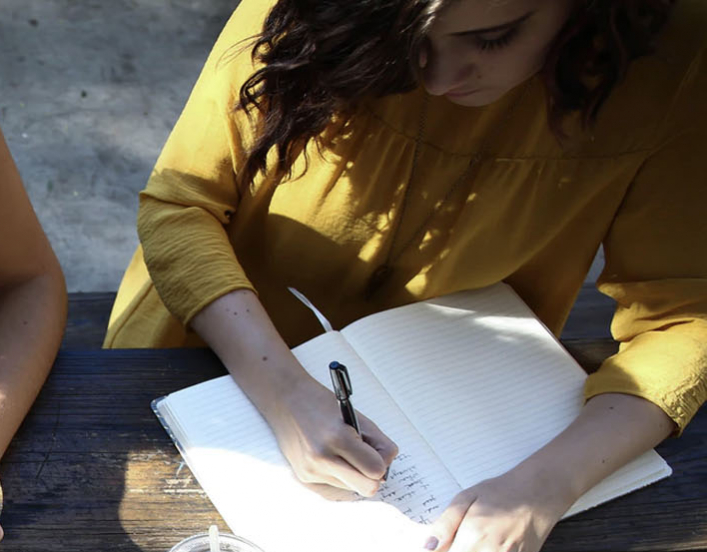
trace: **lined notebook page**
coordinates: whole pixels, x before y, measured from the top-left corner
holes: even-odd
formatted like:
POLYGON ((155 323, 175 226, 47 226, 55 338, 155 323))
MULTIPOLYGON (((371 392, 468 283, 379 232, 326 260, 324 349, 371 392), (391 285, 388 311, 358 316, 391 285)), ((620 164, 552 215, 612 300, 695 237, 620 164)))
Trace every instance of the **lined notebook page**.
POLYGON ((334 359, 348 366, 353 388, 352 401, 356 409, 370 419, 398 445, 399 453, 391 467, 388 481, 383 485, 378 498, 395 506, 416 522, 427 523, 434 519, 461 488, 428 444, 356 353, 338 332, 328 332, 292 350, 294 354, 311 375, 326 387, 331 388, 331 381, 327 366, 334 359))
MULTIPOLYGON (((581 408, 585 373, 506 284, 499 284, 483 290, 464 292, 433 301, 414 304, 373 315, 350 325, 342 332, 463 488, 507 471, 557 435, 577 416, 581 408)), ((652 451, 608 483, 619 489, 630 485, 626 476, 639 486, 666 475, 667 465, 652 451)), ((595 497, 613 494, 605 488, 595 493, 595 497)))
POLYGON ((398 443, 401 452, 388 481, 375 499, 363 500, 353 495, 321 486, 306 486, 297 481, 281 453, 271 429, 229 375, 173 393, 159 404, 159 409, 173 433, 187 462, 203 488, 233 532, 255 541, 268 552, 329 552, 334 549, 355 552, 365 549, 386 552, 396 545, 406 544, 418 549, 426 534, 425 527, 410 520, 424 521, 435 515, 460 489, 372 375, 360 365, 361 361, 339 334, 331 332, 321 336, 295 351, 302 364, 313 367, 315 377, 330 387, 327 365, 335 358, 349 367, 354 388, 353 400, 358 409, 370 416, 398 443))

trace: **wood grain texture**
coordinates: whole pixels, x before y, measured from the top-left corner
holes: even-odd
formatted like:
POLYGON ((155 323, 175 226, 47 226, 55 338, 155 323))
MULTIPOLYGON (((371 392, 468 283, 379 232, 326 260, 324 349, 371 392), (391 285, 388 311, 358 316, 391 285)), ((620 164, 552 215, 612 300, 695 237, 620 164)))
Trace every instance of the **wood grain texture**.
MULTIPOLYGON (((112 292, 99 292, 95 293, 73 293, 69 295, 69 314, 67 326, 62 344, 62 349, 98 349, 102 345, 112 307, 116 294, 112 292)), ((594 286, 585 285, 581 289, 563 330, 562 339, 575 339, 606 338, 610 337, 609 326, 614 308, 614 302, 597 291, 594 286)))
POLYGON ((209 351, 124 351, 62 352, 45 387, 2 462, 0 472, 6 496, 6 506, 2 521, 7 535, 0 545, 1 551, 28 552, 51 550, 81 552, 109 550, 164 552, 186 536, 205 531, 214 522, 225 531, 226 526, 196 482, 149 407, 151 400, 175 390, 226 373, 217 360, 209 351))
MULTIPOLYGON (((206 530, 211 523, 227 527, 200 488, 150 409, 150 400, 173 391, 226 373, 216 358, 207 350, 67 351, 60 353, 50 378, 0 466, 5 496, 5 508, 1 520, 7 534, 0 551, 23 552, 91 552, 102 551, 137 552, 164 552, 184 537, 206 530)), ((675 470, 673 477, 560 523, 543 550, 569 552, 592 551, 707 550, 707 411, 701 411, 680 439, 670 439, 658 449, 675 470)), ((597 362, 600 355, 616 346, 608 341, 572 341, 571 350, 590 364, 597 362)))
POLYGON ((607 339, 611 338, 610 327, 616 304, 612 299, 599 292, 594 285, 585 284, 580 290, 562 332, 562 339, 607 339))
POLYGON ((67 325, 62 343, 62 349, 97 349, 101 348, 108 324, 110 314, 116 293, 108 292, 102 293, 69 293, 68 318, 67 325))

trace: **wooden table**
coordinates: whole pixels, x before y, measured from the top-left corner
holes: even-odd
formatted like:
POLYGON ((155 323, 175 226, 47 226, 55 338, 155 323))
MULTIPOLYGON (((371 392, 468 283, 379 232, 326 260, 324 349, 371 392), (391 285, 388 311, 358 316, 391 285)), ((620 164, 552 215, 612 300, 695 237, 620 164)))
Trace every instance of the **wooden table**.
MULTIPOLYGON (((95 349, 100 348, 105 334, 111 307, 117 294, 110 292, 101 292, 97 293, 71 293, 69 300, 69 318, 62 345, 63 349, 95 349)), ((613 313, 614 301, 601 294, 592 285, 584 285, 580 291, 563 331, 562 339, 595 338, 610 338, 609 325, 613 313)))
MULTIPOLYGON (((206 530, 212 522, 225 529, 224 523, 200 488, 151 411, 149 402, 157 397, 226 372, 215 357, 206 350, 112 351, 68 349, 61 351, 48 382, 0 465, 0 474, 5 494, 5 508, 0 519, 7 532, 0 551, 23 552, 95 552, 99 551, 164 552, 183 537, 206 530)), ((544 547, 545 551, 707 550, 707 409, 702 410, 681 438, 669 440, 658 449, 674 469, 673 477, 560 523, 544 547)), ((565 344, 589 371, 616 348, 607 339, 566 339, 565 344)))

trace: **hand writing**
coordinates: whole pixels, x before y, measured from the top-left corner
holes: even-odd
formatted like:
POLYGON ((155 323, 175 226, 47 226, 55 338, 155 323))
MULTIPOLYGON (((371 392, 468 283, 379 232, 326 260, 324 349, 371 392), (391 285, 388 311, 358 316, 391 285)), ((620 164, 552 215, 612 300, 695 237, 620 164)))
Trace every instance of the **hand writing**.
POLYGON ((458 494, 439 519, 433 524, 430 538, 425 545, 425 549, 443 552, 538 552, 551 530, 569 506, 545 481, 521 477, 512 471, 498 477, 486 480, 458 494))
POLYGON ((344 423, 333 393, 307 375, 290 391, 277 410, 269 419, 281 449, 299 479, 308 483, 324 483, 340 488, 353 490, 363 496, 372 496, 378 491, 383 475, 397 453, 397 446, 379 430, 377 426, 363 415, 358 414, 363 439, 357 435, 354 429, 344 423))

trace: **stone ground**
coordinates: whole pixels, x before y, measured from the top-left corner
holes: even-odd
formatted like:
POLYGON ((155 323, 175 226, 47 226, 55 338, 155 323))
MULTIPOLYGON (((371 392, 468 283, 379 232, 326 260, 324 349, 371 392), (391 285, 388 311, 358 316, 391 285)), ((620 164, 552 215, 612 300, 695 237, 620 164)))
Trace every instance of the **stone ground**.
POLYGON ((38 215, 60 259, 70 291, 114 291, 137 243, 135 224, 138 191, 142 189, 164 141, 177 118, 215 38, 238 1, 232 0, 0 0, 0 124, 15 158, 38 215))
POLYGON ((34 205, 64 269, 70 291, 115 291, 137 243, 135 224, 138 191, 142 189, 164 141, 177 118, 213 42, 238 0, 0 0, 0 123, 34 205))

